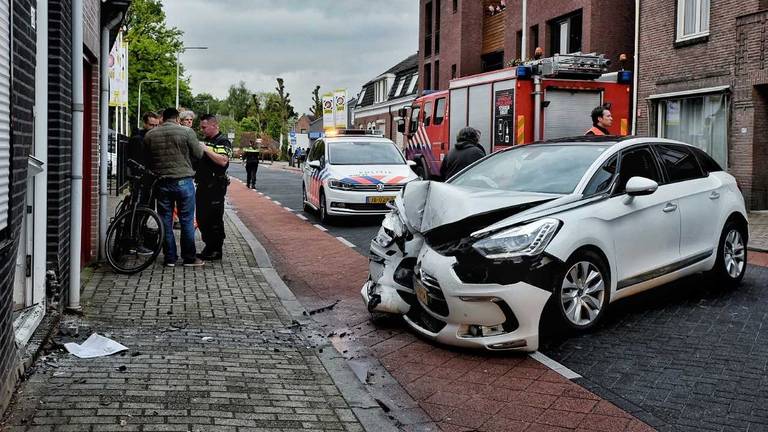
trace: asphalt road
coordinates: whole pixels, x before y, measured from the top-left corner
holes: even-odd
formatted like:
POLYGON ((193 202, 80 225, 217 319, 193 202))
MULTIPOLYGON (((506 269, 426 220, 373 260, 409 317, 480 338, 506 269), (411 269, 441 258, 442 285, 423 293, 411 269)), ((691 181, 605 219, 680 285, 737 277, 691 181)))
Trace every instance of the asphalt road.
MULTIPOLYGON (((321 225, 332 235, 343 239, 354 245, 354 249, 367 257, 371 239, 377 234, 383 217, 353 217, 337 218, 332 225, 320 223, 318 215, 314 212, 304 212, 302 203, 301 190, 302 179, 300 173, 277 168, 273 169, 267 165, 261 165, 257 175, 257 190, 283 206, 292 209, 296 213, 305 217, 313 224, 321 225)), ((246 173, 244 165, 237 163, 232 163, 227 173, 246 182, 246 173)))

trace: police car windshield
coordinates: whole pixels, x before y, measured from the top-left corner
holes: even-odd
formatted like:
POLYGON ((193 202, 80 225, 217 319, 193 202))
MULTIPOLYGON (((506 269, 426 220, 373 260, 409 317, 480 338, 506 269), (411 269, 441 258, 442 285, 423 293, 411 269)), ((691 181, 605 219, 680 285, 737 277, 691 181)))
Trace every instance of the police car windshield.
POLYGON ((405 160, 400 152, 393 143, 384 141, 342 141, 329 143, 329 162, 333 165, 400 165, 405 164, 405 160))
POLYGON ((494 154, 454 177, 448 182, 455 185, 491 189, 526 192, 560 194, 571 194, 594 161, 610 146, 606 145, 581 145, 575 143, 563 145, 552 145, 554 144, 520 146, 511 150, 494 154))

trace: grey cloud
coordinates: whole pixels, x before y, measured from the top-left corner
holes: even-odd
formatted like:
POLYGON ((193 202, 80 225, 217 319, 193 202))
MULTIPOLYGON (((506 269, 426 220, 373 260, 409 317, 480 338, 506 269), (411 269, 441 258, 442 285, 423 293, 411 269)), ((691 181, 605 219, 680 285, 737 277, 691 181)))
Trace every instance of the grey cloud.
POLYGON ((194 0, 174 0, 164 2, 168 23, 184 31, 184 42, 189 45, 207 45, 208 51, 190 51, 181 55, 194 92, 209 92, 222 98, 230 85, 242 80, 254 91, 272 91, 276 84, 275 77, 284 77, 294 105, 299 112, 307 111, 311 101, 311 92, 317 83, 324 91, 346 87, 351 96, 358 91, 361 85, 417 50, 418 42, 418 0, 373 1, 369 0, 228 0, 216 1, 194 0))

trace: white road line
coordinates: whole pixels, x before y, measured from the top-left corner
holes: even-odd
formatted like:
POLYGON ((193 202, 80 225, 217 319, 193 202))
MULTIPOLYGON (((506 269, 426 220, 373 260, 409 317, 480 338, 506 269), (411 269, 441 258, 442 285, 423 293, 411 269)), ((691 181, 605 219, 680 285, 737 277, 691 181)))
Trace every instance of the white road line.
POLYGON ((324 232, 325 232, 329 231, 324 227, 318 224, 314 224, 315 227, 320 230, 324 232))
POLYGON ((273 200, 274 203, 278 205, 282 205, 282 203, 276 200, 273 200))
POLYGON ((551 369, 555 372, 570 380, 581 378, 581 375, 578 374, 559 363, 553 360, 540 352, 537 351, 531 354, 530 353, 530 357, 538 361, 551 369))
POLYGON ((296 216, 301 219, 305 221, 308 221, 308 219, 303 215, 299 213, 296 213, 296 216))
POLYGON ((258 194, 263 195, 264 195, 262 192, 258 191, 257 192, 258 194))
POLYGON ((336 237, 337 240, 349 247, 352 248, 356 247, 355 245, 344 238, 339 236, 340 237, 336 237))
POLYGON ((267 195, 263 195, 264 197, 270 200, 272 200, 272 198, 271 197, 267 195))
POLYGON ((294 210, 286 206, 283 207, 283 208, 288 211, 290 212, 294 212, 294 210))

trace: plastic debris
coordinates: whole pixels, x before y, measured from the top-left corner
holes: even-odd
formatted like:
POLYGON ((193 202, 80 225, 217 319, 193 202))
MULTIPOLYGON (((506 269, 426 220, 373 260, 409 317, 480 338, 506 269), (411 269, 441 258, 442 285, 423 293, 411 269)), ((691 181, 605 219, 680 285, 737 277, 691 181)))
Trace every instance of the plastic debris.
POLYGON ((107 356, 129 349, 127 347, 113 340, 95 333, 93 333, 86 341, 79 345, 76 343, 67 343, 64 345, 67 351, 79 358, 93 358, 107 356))

